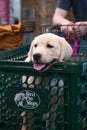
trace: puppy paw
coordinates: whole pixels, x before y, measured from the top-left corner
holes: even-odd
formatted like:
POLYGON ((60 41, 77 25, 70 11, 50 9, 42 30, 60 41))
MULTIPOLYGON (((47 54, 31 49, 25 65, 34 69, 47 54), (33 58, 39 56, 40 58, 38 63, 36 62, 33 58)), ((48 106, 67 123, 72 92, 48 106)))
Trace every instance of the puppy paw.
POLYGON ((30 57, 27 57, 25 60, 25 62, 30 62, 30 57))
POLYGON ((59 62, 64 63, 62 62, 66 62, 64 60, 60 59, 59 58, 59 62))

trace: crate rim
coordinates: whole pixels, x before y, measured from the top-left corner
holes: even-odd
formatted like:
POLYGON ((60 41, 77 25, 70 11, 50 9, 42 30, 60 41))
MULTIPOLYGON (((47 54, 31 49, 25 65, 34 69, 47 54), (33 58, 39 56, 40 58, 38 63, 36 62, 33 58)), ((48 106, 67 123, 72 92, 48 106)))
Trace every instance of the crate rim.
MULTIPOLYGON (((71 63, 71 64, 67 62, 63 62, 65 63, 57 63, 52 66, 52 67, 47 70, 47 72, 52 72, 52 71, 56 72, 69 73, 81 73, 84 68, 84 65, 85 67, 86 68, 87 68, 86 65, 87 67, 87 62, 82 63, 78 63, 74 64, 71 63), (84 64, 85 63, 85 65, 84 64)), ((11 70, 15 70, 19 71, 17 70, 22 71, 20 70, 24 71, 26 70, 29 71, 35 71, 33 67, 33 63, 31 62, 17 61, 9 61, 11 60, 8 61, 4 60, 0 60, 0 71, 4 71, 9 70, 7 71, 11 70)), ((40 72, 38 73, 42 73, 44 72, 40 72)))

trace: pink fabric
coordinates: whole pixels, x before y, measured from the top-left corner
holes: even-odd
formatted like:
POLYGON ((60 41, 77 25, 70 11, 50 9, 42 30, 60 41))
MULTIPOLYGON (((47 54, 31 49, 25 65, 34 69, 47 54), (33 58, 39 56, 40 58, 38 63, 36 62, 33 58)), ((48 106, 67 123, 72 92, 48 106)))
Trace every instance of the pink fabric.
MULTIPOLYGON (((73 48, 72 55, 72 56, 76 55, 78 52, 79 45, 79 41, 77 37, 76 38, 74 44, 72 50, 73 48)), ((67 39, 70 44, 70 33, 67 38, 67 39)))
POLYGON ((72 54, 73 56, 77 54, 78 52, 78 46, 79 42, 77 37, 74 43, 72 54))

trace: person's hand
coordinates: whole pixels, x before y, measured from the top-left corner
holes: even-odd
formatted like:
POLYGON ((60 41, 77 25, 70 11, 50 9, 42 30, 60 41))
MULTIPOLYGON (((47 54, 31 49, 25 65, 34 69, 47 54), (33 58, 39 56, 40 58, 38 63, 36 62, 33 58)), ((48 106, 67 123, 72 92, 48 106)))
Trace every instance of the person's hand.
POLYGON ((74 24, 75 23, 71 22, 67 24, 66 22, 64 25, 61 25, 61 32, 65 34, 66 35, 70 34, 71 36, 74 32, 73 28, 74 24))
POLYGON ((76 22, 74 25, 76 26, 73 26, 73 29, 76 37, 79 37, 86 34, 87 30, 87 26, 86 22, 76 22))

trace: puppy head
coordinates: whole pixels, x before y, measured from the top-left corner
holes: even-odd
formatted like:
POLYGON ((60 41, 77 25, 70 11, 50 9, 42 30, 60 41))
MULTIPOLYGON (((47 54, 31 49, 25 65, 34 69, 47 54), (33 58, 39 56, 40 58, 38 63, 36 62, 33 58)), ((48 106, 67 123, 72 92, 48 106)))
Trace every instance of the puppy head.
POLYGON ((28 54, 28 56, 25 61, 30 62, 28 61, 32 61, 34 64, 34 69, 36 69, 38 71, 44 71, 48 69, 48 68, 59 60, 60 62, 61 53, 62 49, 60 48, 64 48, 63 47, 61 43, 61 37, 58 36, 54 34, 48 33, 44 34, 43 34, 36 37, 35 38, 32 42, 31 45, 30 50, 28 54))

